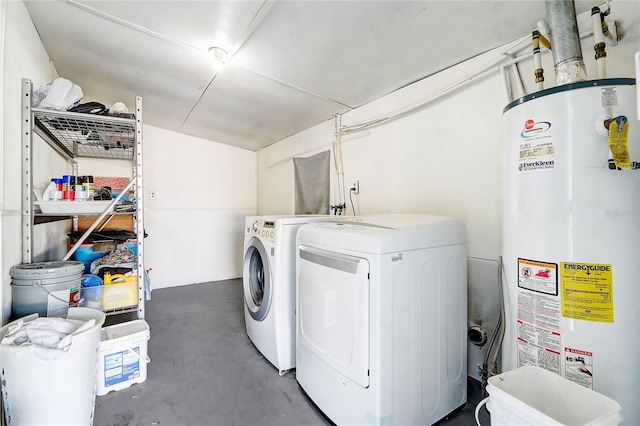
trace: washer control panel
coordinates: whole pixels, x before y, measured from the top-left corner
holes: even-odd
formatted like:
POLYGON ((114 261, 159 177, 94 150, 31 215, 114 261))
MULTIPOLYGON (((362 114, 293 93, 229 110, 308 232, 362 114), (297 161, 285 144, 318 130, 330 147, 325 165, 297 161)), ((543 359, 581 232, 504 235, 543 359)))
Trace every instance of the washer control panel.
POLYGON ((260 219, 256 219, 246 230, 247 234, 261 237, 270 241, 275 242, 276 234, 276 225, 274 221, 264 220, 260 219))

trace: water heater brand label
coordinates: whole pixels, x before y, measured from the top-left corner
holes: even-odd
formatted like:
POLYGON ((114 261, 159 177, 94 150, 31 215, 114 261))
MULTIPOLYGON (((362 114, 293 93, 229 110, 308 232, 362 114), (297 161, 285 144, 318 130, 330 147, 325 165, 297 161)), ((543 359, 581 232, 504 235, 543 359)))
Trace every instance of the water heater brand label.
POLYGON ((612 278, 612 264, 596 264, 576 262, 561 262, 560 267, 561 296, 562 316, 566 318, 600 322, 614 322, 612 278))
POLYGON ((542 118, 535 119, 530 117, 524 122, 519 135, 518 142, 519 146, 518 157, 518 170, 522 172, 529 171, 549 171, 555 169, 555 129, 553 125, 553 120, 542 118))

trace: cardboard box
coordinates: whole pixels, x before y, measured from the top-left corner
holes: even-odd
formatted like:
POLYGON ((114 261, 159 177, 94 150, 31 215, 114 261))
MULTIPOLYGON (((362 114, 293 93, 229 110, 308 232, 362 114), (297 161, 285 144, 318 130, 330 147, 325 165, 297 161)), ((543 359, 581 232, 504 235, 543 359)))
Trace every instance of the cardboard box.
MULTIPOLYGON (((134 231, 134 214, 118 214, 111 216, 107 216, 99 223, 95 229, 101 229, 102 224, 107 223, 102 230, 108 230, 121 229, 134 231)), ((99 216, 98 214, 94 216, 78 216, 78 231, 86 231, 95 221, 99 216)))

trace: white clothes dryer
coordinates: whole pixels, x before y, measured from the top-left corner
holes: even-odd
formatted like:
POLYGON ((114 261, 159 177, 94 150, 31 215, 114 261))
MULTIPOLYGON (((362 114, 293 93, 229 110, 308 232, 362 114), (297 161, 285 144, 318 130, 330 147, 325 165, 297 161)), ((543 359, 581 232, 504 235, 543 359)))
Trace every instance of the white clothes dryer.
POLYGON ((297 236, 297 331, 296 377, 303 390, 324 414, 337 425, 386 425, 433 424, 464 405, 467 398, 467 262, 465 225, 458 219, 418 215, 370 215, 343 221, 306 224, 299 229, 297 236))
POLYGON ((326 220, 332 216, 313 215, 300 216, 246 216, 245 225, 243 268, 244 312, 247 334, 256 347, 278 370, 281 375, 295 367, 295 244, 296 232, 301 225, 314 221, 326 220))

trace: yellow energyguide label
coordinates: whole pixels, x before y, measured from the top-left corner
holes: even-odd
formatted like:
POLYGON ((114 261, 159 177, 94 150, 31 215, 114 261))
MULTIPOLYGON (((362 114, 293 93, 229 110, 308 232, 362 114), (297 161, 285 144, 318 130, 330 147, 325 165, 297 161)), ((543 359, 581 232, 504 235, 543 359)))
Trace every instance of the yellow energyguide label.
POLYGON ((631 169, 631 163, 628 148, 628 137, 629 123, 625 122, 622 126, 615 120, 613 120, 609 125, 609 134, 608 139, 609 147, 613 156, 613 159, 616 167, 623 169, 631 169))
POLYGON ((561 315, 566 318, 599 322, 614 322, 612 264, 599 264, 576 262, 560 262, 561 299, 561 315))

